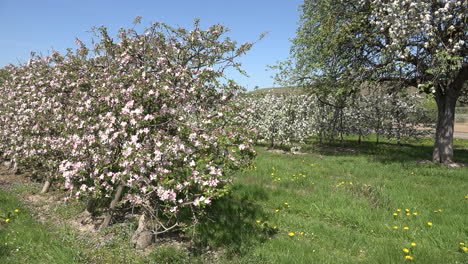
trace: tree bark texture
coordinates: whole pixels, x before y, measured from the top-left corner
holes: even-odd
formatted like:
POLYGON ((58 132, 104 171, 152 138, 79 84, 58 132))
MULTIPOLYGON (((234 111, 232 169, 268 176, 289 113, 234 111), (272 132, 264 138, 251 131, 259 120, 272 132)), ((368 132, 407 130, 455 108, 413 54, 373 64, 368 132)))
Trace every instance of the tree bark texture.
POLYGON ((115 208, 117 204, 120 200, 123 192, 123 186, 121 183, 117 188, 113 199, 110 204, 108 212, 105 215, 105 217, 99 229, 102 230, 108 227, 111 221, 112 215, 115 208))
POLYGON ((40 193, 43 194, 48 192, 51 184, 51 181, 49 177, 47 177, 47 178, 40 193))
POLYGON ((433 162, 447 164, 453 163, 453 139, 455 116, 455 108, 456 102, 458 98, 458 93, 450 89, 446 89, 445 94, 441 90, 443 89, 437 89, 435 97, 437 103, 438 113, 437 123, 436 128, 435 141, 433 155, 433 162))

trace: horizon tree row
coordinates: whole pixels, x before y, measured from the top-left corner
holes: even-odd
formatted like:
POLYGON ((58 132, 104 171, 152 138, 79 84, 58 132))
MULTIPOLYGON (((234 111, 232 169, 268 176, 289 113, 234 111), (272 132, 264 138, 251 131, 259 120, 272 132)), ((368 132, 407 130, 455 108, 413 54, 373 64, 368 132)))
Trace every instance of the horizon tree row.
POLYGON ((345 135, 358 135, 358 144, 364 138, 372 133, 376 135, 377 144, 382 136, 399 144, 411 140, 416 140, 422 136, 427 136, 433 132, 429 129, 435 121, 431 117, 431 111, 425 109, 421 106, 422 96, 414 94, 388 93, 381 90, 368 95, 358 95, 351 97, 338 97, 334 96, 320 97, 316 95, 294 94, 276 94, 250 95, 239 97, 239 103, 244 106, 245 112, 237 117, 256 130, 259 142, 266 143, 271 147, 278 145, 291 145, 303 143, 312 136, 318 136, 320 142, 342 140, 345 135))

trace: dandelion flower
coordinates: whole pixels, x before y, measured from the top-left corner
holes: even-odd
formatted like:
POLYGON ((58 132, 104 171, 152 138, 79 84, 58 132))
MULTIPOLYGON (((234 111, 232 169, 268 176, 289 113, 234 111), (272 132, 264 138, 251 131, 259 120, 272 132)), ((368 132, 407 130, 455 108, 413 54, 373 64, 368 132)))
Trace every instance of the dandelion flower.
POLYGON ((8 218, 4 220, 6 221, 4 222, 8 222, 7 223, 11 220, 8 218))
POLYGON ((415 216, 419 214, 416 212, 414 212, 413 215, 415 215, 415 216))
POLYGON ((412 256, 408 255, 404 257, 406 258, 404 259, 413 260, 414 258, 412 256))
POLYGON ((287 203, 287 202, 283 204, 285 205, 290 205, 287 203))
POLYGON ((353 185, 353 182, 349 182, 350 185, 353 185))
POLYGON ((291 237, 293 237, 295 234, 296 233, 290 232, 287 234, 291 237))
POLYGON ((461 250, 465 252, 468 252, 468 247, 462 247, 461 250))
POLYGON ((273 226, 273 229, 278 229, 278 227, 277 226, 273 226))
POLYGON ((409 227, 405 226, 403 229, 405 230, 409 230, 409 227))
POLYGON ((263 221, 259 220, 256 220, 256 223, 261 223, 263 221))
POLYGON ((432 222, 428 222, 427 225, 432 226, 434 224, 432 222))
POLYGON ((403 252, 408 253, 411 251, 407 248, 405 248, 404 247, 403 252))
POLYGON ((464 246, 466 244, 462 242, 458 243, 462 246, 464 246))
POLYGON ((409 209, 405 209, 406 212, 409 212, 411 210, 409 209))
POLYGON ((304 235, 304 232, 301 232, 298 234, 303 235, 304 235))
POLYGON ((393 213, 394 216, 398 216, 398 213, 393 213))
POLYGON ((410 213, 406 213, 407 217, 408 216, 412 215, 410 213))
POLYGON ((402 210, 400 209, 395 210, 398 212, 399 212, 402 210))
POLYGON ((14 212, 17 213, 19 212, 19 209, 15 209, 14 212))
POLYGON ((414 241, 413 243, 412 241, 411 246, 416 246, 417 245, 414 241))
POLYGON ((275 212, 277 213, 281 210, 278 209, 276 209, 275 212))
POLYGON ((398 226, 393 226, 393 229, 398 229, 398 226))

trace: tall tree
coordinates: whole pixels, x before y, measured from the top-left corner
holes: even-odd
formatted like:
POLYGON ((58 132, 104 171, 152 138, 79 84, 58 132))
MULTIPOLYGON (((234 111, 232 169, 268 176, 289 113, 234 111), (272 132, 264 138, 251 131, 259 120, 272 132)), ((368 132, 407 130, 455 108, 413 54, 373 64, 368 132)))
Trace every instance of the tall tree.
POLYGON ((348 84, 375 81, 397 83, 401 86, 414 86, 426 93, 433 94, 438 107, 438 117, 433 155, 433 162, 448 163, 453 162, 453 137, 455 105, 461 94, 466 93, 468 76, 468 1, 442 0, 305 0, 301 7, 302 13, 296 36, 293 41, 290 60, 279 65, 280 73, 276 76, 282 80, 286 79, 296 84, 309 86, 319 84, 321 90, 334 91, 352 90, 348 84))

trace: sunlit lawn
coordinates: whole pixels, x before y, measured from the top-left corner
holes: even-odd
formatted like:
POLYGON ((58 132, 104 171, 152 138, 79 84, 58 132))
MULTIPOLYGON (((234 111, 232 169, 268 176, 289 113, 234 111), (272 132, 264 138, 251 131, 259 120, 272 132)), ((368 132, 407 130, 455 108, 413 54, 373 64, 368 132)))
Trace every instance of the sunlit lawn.
MULTIPOLYGON (((468 252, 464 252, 463 247, 468 244, 468 168, 452 169, 420 161, 430 159, 430 141, 422 144, 402 146, 368 144, 364 146, 353 146, 358 151, 349 151, 350 143, 341 148, 316 148, 316 153, 304 155, 275 154, 260 148, 255 169, 241 173, 236 181, 234 195, 236 199, 231 198, 231 203, 246 204, 246 208, 237 211, 250 217, 250 225, 232 216, 226 219, 229 228, 235 229, 236 236, 223 238, 232 249, 239 249, 231 261, 235 262, 278 263, 400 263, 407 261, 418 263, 467 263, 468 252), (265 226, 273 229, 278 232, 268 236, 265 226), (241 221, 236 229, 236 221, 241 221), (252 208, 257 212, 250 212, 252 208)), ((459 161, 468 162, 468 150, 455 152, 459 161)), ((229 229, 220 228, 214 233, 219 237, 223 232, 230 233, 229 229)), ((457 140, 457 146, 466 146, 467 141, 457 140)))
MULTIPOLYGON (((4 191, 0 192, 0 212, 11 212, 20 208, 20 213, 0 234, 0 263, 86 263, 89 259, 96 263, 238 263, 458 263, 468 263, 468 229, 468 168, 449 168, 425 162, 431 157, 431 141, 427 142, 401 146, 368 142, 359 146, 354 142, 337 143, 326 147, 313 143, 302 149, 310 153, 299 155, 275 153, 259 147, 254 168, 235 175, 231 194, 214 203, 212 208, 208 210, 208 217, 198 225, 196 235, 189 231, 185 237, 194 241, 190 249, 169 244, 159 245, 149 254, 138 257, 124 257, 134 255, 124 240, 116 240, 108 246, 95 249, 70 235, 62 237, 50 228, 35 222, 28 212, 13 195, 4 191)), ((457 162, 468 162, 468 140, 455 140, 457 162)))

